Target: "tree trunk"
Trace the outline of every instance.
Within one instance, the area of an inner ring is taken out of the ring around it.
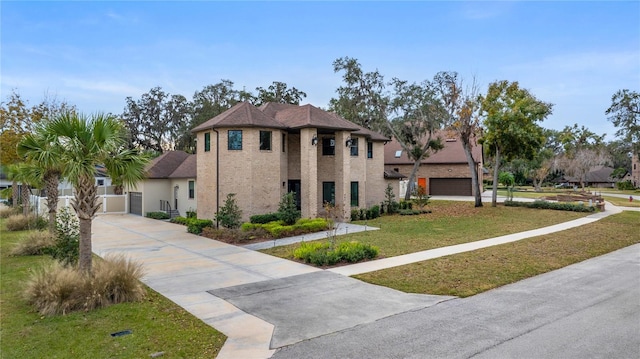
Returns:
[[[75,188],[75,196],[71,203],[78,216],[80,227],[79,254],[79,266],[80,270],[90,273],[92,269],[92,261],[91,228],[93,218],[95,214],[100,206],[98,203],[97,188],[92,177],[80,178]]]
[[[58,201],[58,184],[59,182],[57,173],[51,173],[47,172],[44,179],[47,193],[47,206],[49,210],[49,217],[48,230],[51,234],[55,234],[56,225],[56,221]]]
[[[22,209],[24,217],[29,215],[30,205],[30,192],[29,187],[26,183],[22,183],[21,188]]]
[[[475,207],[482,207],[482,193],[478,178],[478,173],[475,161],[472,155],[471,149],[470,142],[463,139],[463,147],[469,167],[471,175],[472,183],[472,188],[474,193]]]
[[[415,177],[421,163],[421,160],[419,160],[415,162],[410,175],[408,183],[407,190],[405,194],[405,201],[409,201],[414,188]]]
[[[499,176],[499,172],[500,154],[499,149],[496,149],[495,154],[495,161],[494,168],[493,183],[492,190],[493,188],[492,199],[492,207],[496,207],[497,205],[497,191]]]
[[[91,273],[92,269],[92,243],[91,236],[92,220],[80,218],[79,221],[80,236],[79,245],[79,270],[87,273]]]
[[[20,194],[18,184],[16,180],[12,181],[12,207],[17,208],[19,201]]]

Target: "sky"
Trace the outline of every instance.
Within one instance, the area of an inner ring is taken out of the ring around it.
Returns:
[[[540,100],[554,104],[553,113],[541,123],[542,127],[559,130],[575,123],[613,141],[616,129],[605,114],[614,93],[622,88],[640,92],[640,1],[421,1],[399,2],[371,1],[235,1],[0,1],[0,95],[4,102],[14,89],[32,106],[49,97],[72,104],[85,113],[103,112],[122,114],[128,96],[137,99],[157,85],[170,94],[180,94],[190,99],[196,91],[225,79],[233,81],[235,88],[251,91],[278,81],[305,92],[307,96],[302,102],[325,108],[342,82],[341,74],[333,71],[333,61],[342,57],[356,58],[365,72],[377,70],[389,81],[394,77],[416,83],[431,78],[439,71],[457,71],[467,84],[474,79],[483,93],[491,82],[501,80],[516,81]]]

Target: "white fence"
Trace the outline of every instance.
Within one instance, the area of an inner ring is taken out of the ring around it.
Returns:
[[[127,195],[110,195],[99,195],[98,201],[101,205],[101,209],[98,210],[98,213],[127,213],[128,203]],[[35,212],[44,216],[48,215],[48,207],[46,203],[46,197],[40,197],[32,195],[30,200]],[[60,196],[58,199],[58,210],[64,207],[68,207],[72,209],[71,204],[72,196]]]

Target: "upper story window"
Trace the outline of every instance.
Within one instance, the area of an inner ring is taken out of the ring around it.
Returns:
[[[359,152],[358,145],[358,139],[356,138],[352,138],[351,141],[350,152],[351,156],[358,156]]]
[[[367,158],[373,158],[373,142],[369,141],[368,143],[367,141]]]
[[[242,150],[242,130],[228,130],[228,150]]]
[[[322,139],[322,155],[335,155],[335,138],[331,137],[331,138],[327,137]]]
[[[259,135],[260,139],[260,150],[269,151],[271,150],[272,144],[271,146],[272,140],[272,132],[270,131],[260,131]]]
[[[209,152],[210,150],[210,133],[208,132],[204,134],[204,150],[205,152]]]

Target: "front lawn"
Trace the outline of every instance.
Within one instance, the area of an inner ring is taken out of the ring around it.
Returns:
[[[172,302],[150,289],[144,302],[120,304],[94,311],[74,313],[62,316],[45,317],[40,315],[22,299],[23,285],[34,269],[52,260],[47,256],[8,257],[8,253],[24,232],[8,232],[4,230],[4,223],[0,223],[0,257],[0,310],[1,330],[0,357],[6,358],[149,358],[151,354],[163,352],[162,358],[214,358],[226,340],[224,335],[193,316]],[[132,334],[114,337],[110,334],[130,329]]]
[[[449,295],[465,297],[557,269],[631,245],[640,243],[640,212],[629,211],[607,217],[587,225],[564,231],[505,244],[416,263],[355,276],[361,280],[411,293]]]
[[[474,208],[472,202],[440,201],[431,201],[427,207],[433,213],[414,216],[383,216],[374,220],[366,221],[367,225],[380,228],[380,230],[356,233],[338,237],[337,242],[356,241],[375,246],[379,248],[380,257],[389,257],[500,236],[538,228],[584,217],[586,213],[546,210],[534,210],[500,205],[493,207],[487,204],[480,208]],[[287,246],[277,247],[262,250],[266,253],[288,259],[293,259],[293,252],[300,244],[295,244]],[[365,224],[365,221],[356,221],[355,224]]]

